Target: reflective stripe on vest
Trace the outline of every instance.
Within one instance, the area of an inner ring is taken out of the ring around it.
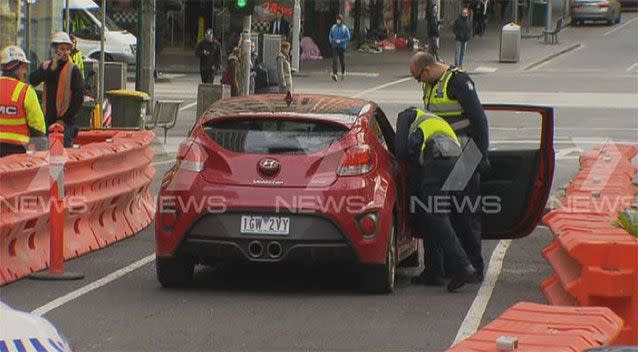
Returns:
[[[435,135],[441,135],[450,138],[456,144],[460,146],[459,140],[456,134],[450,125],[443,119],[431,113],[427,113],[420,109],[416,109],[417,113],[416,119],[411,125],[409,130],[410,134],[416,132],[419,128],[422,132],[424,136],[421,151],[425,150],[428,139]]]
[[[0,77],[0,142],[19,145],[24,145],[28,143],[30,136],[27,119],[27,113],[25,107],[25,102],[26,96],[29,86],[21,81],[7,77]]]
[[[450,122],[454,131],[459,131],[470,126],[470,122],[469,119],[461,119],[463,116],[463,109],[458,100],[449,98],[447,92],[449,82],[455,73],[462,72],[459,68],[454,68],[451,70],[447,70],[441,79],[433,86],[426,84],[423,85],[424,94],[423,99],[426,110],[439,116],[445,118],[452,118]]]
[[[68,60],[60,72],[56,93],[56,102],[57,118],[61,118],[67,111],[69,107],[72,93],[71,90],[71,86],[73,69],[75,66],[71,60]],[[47,104],[48,96],[47,84],[45,79],[42,100],[42,109],[45,117],[47,113]],[[48,60],[43,63],[43,69],[48,70],[52,61]]]

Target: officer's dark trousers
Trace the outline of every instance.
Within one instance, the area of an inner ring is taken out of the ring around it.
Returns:
[[[0,143],[0,157],[3,157],[15,154],[25,154],[26,150],[24,146],[7,143]]]
[[[419,195],[420,203],[416,203],[414,211],[416,223],[419,229],[424,229],[424,235],[426,263],[426,271],[428,275],[443,276],[443,266],[441,254],[444,258],[446,272],[452,275],[459,272],[469,265],[470,261],[452,224],[452,216],[455,210],[451,192],[443,191],[442,187],[456,162],[455,158],[448,159],[431,159],[424,164],[423,171],[423,180],[421,184]]]
[[[481,250],[481,213],[480,190],[480,175],[476,170],[463,191],[456,192],[455,196],[457,200],[457,204],[461,204],[465,200],[466,206],[462,207],[462,211],[458,212],[453,212],[451,219],[452,225],[462,244],[464,250],[477,272],[484,273],[484,263]]]

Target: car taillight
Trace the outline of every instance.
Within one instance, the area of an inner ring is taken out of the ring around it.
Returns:
[[[196,141],[188,139],[190,140],[182,142],[179,147],[177,154],[177,160],[176,164],[178,169],[195,172],[200,172],[204,169],[204,165],[207,158],[207,154],[202,145]]]
[[[346,150],[343,160],[337,172],[338,176],[354,176],[366,174],[372,170],[374,165],[374,154],[372,150],[369,146],[356,146]]]
[[[166,209],[160,214],[161,216],[162,225],[167,228],[173,228],[175,224],[177,219],[177,215],[175,209]]]

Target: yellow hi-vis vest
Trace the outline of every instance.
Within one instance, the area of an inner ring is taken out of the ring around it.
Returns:
[[[458,100],[450,98],[447,93],[449,83],[454,74],[462,71],[456,67],[450,70],[447,70],[439,81],[433,86],[426,83],[423,84],[423,98],[424,106],[427,111],[445,119],[449,122],[454,130],[457,131],[464,129],[470,126],[470,120],[463,118],[463,108]]]
[[[431,113],[426,112],[420,109],[416,109],[417,116],[409,129],[410,135],[418,131],[416,130],[421,130],[423,134],[423,140],[420,149],[419,161],[422,165],[424,153],[430,139],[434,139],[437,150],[441,157],[460,156],[461,148],[460,142],[456,134],[450,125],[443,119]]]

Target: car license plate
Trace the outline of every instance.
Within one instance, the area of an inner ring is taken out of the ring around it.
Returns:
[[[259,234],[284,235],[289,235],[290,218],[286,217],[272,216],[241,216],[241,226],[240,233]]]

